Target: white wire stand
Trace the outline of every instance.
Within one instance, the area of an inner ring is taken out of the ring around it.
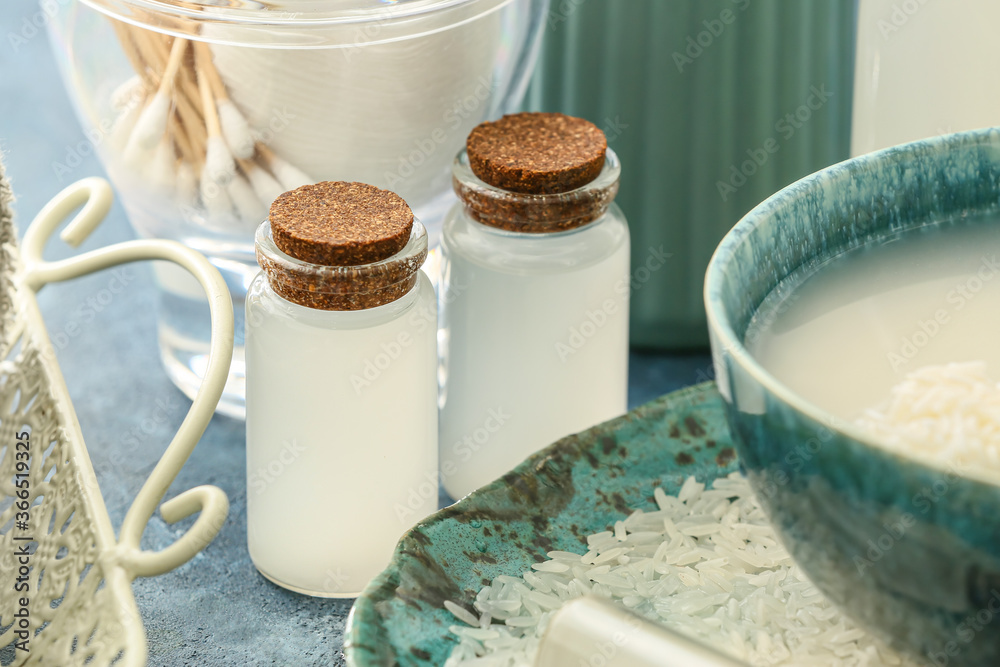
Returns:
[[[202,255],[173,241],[145,240],[125,242],[52,263],[42,259],[44,246],[57,227],[77,208],[83,206],[59,236],[72,247],[82,242],[105,216],[112,202],[111,186],[101,178],[82,179],[59,193],[30,224],[19,251],[9,209],[10,195],[0,165],[0,592],[0,656],[14,665],[88,666],[142,666],[147,658],[145,634],[131,588],[132,579],[163,574],[190,560],[216,536],[228,514],[228,498],[215,486],[198,486],[160,504],[167,490],[202,435],[215,410],[227,378],[233,350],[233,312],[230,294],[219,272]],[[213,330],[206,375],[185,419],[129,509],[116,539],[60,368],[36,301],[36,293],[48,283],[65,281],[120,264],[152,259],[174,262],[192,274],[208,295]],[[140,537],[158,505],[163,519],[171,524],[198,513],[197,519],[179,539],[159,552],[141,550]]]

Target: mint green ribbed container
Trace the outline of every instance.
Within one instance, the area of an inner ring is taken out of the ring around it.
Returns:
[[[792,181],[848,157],[853,76],[855,0],[552,0],[539,62],[525,107],[586,117],[605,129],[623,165],[619,203],[628,217],[632,235],[634,288],[631,313],[631,340],[634,347],[673,350],[698,349],[709,345],[701,290],[708,261],[722,236],[753,206]],[[674,254],[665,265],[649,274],[641,269],[654,247]],[[742,183],[732,169],[754,172]],[[799,107],[811,101],[817,109],[807,109],[809,118]],[[763,165],[744,164],[755,157]]]

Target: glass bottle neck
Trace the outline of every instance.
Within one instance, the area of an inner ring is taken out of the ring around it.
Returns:
[[[269,222],[262,223],[256,232],[255,241],[257,259],[275,293],[292,303],[319,310],[358,310],[374,308],[396,301],[411,291],[417,281],[418,273],[428,254],[426,229],[415,219],[409,240],[402,250],[391,257],[374,263],[352,266],[326,266],[302,261],[281,251],[274,242]]]
[[[500,230],[526,234],[548,234],[568,231],[583,226],[603,216],[615,198],[619,186],[620,164],[615,153],[608,148],[604,165],[598,177],[586,185],[565,193],[536,195],[511,192],[485,183],[472,172],[464,149],[457,157],[452,168],[454,190],[464,205],[467,215],[475,221]]]

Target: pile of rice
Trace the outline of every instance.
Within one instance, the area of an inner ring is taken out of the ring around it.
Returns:
[[[461,623],[450,627],[459,640],[445,667],[530,667],[549,618],[565,601],[589,593],[614,599],[641,615],[702,641],[754,665],[841,665],[845,666],[914,665],[854,625],[826,600],[795,565],[779,542],[744,478],[737,474],[716,480],[711,490],[691,477],[686,480],[676,498],[654,489],[658,511],[636,511],[607,531],[589,536],[585,554],[554,551],[519,577],[500,575],[478,593],[473,604],[476,613],[454,601],[444,605]]]
[[[985,361],[926,366],[907,375],[904,380],[892,388],[888,401],[877,408],[866,411],[857,423],[872,433],[881,443],[902,452],[956,466],[977,466],[1000,470],[1000,386],[987,375]]]

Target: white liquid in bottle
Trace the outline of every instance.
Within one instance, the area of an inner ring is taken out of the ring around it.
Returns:
[[[449,291],[444,294],[444,321],[448,344],[446,393],[443,398],[441,433],[442,484],[452,497],[459,497],[509,471],[530,454],[560,438],[619,415],[626,411],[628,347],[629,245],[627,232],[614,211],[588,228],[547,237],[515,238],[467,220],[446,219],[444,235],[445,274]],[[493,236],[491,257],[474,257],[452,246],[475,234]],[[581,253],[566,252],[566,264],[554,269],[549,262],[556,252],[575,244]],[[522,261],[512,267],[504,251],[516,250]]]
[[[278,584],[303,592],[334,597],[354,597],[387,565],[397,541],[409,527],[438,508],[436,433],[436,312],[431,282],[422,273],[417,286],[401,300],[370,310],[339,312],[316,311],[277,299],[261,274],[253,283],[247,299],[247,353],[254,380],[248,386],[248,537],[250,554],[259,571]],[[294,312],[293,317],[274,316],[276,308]]]

